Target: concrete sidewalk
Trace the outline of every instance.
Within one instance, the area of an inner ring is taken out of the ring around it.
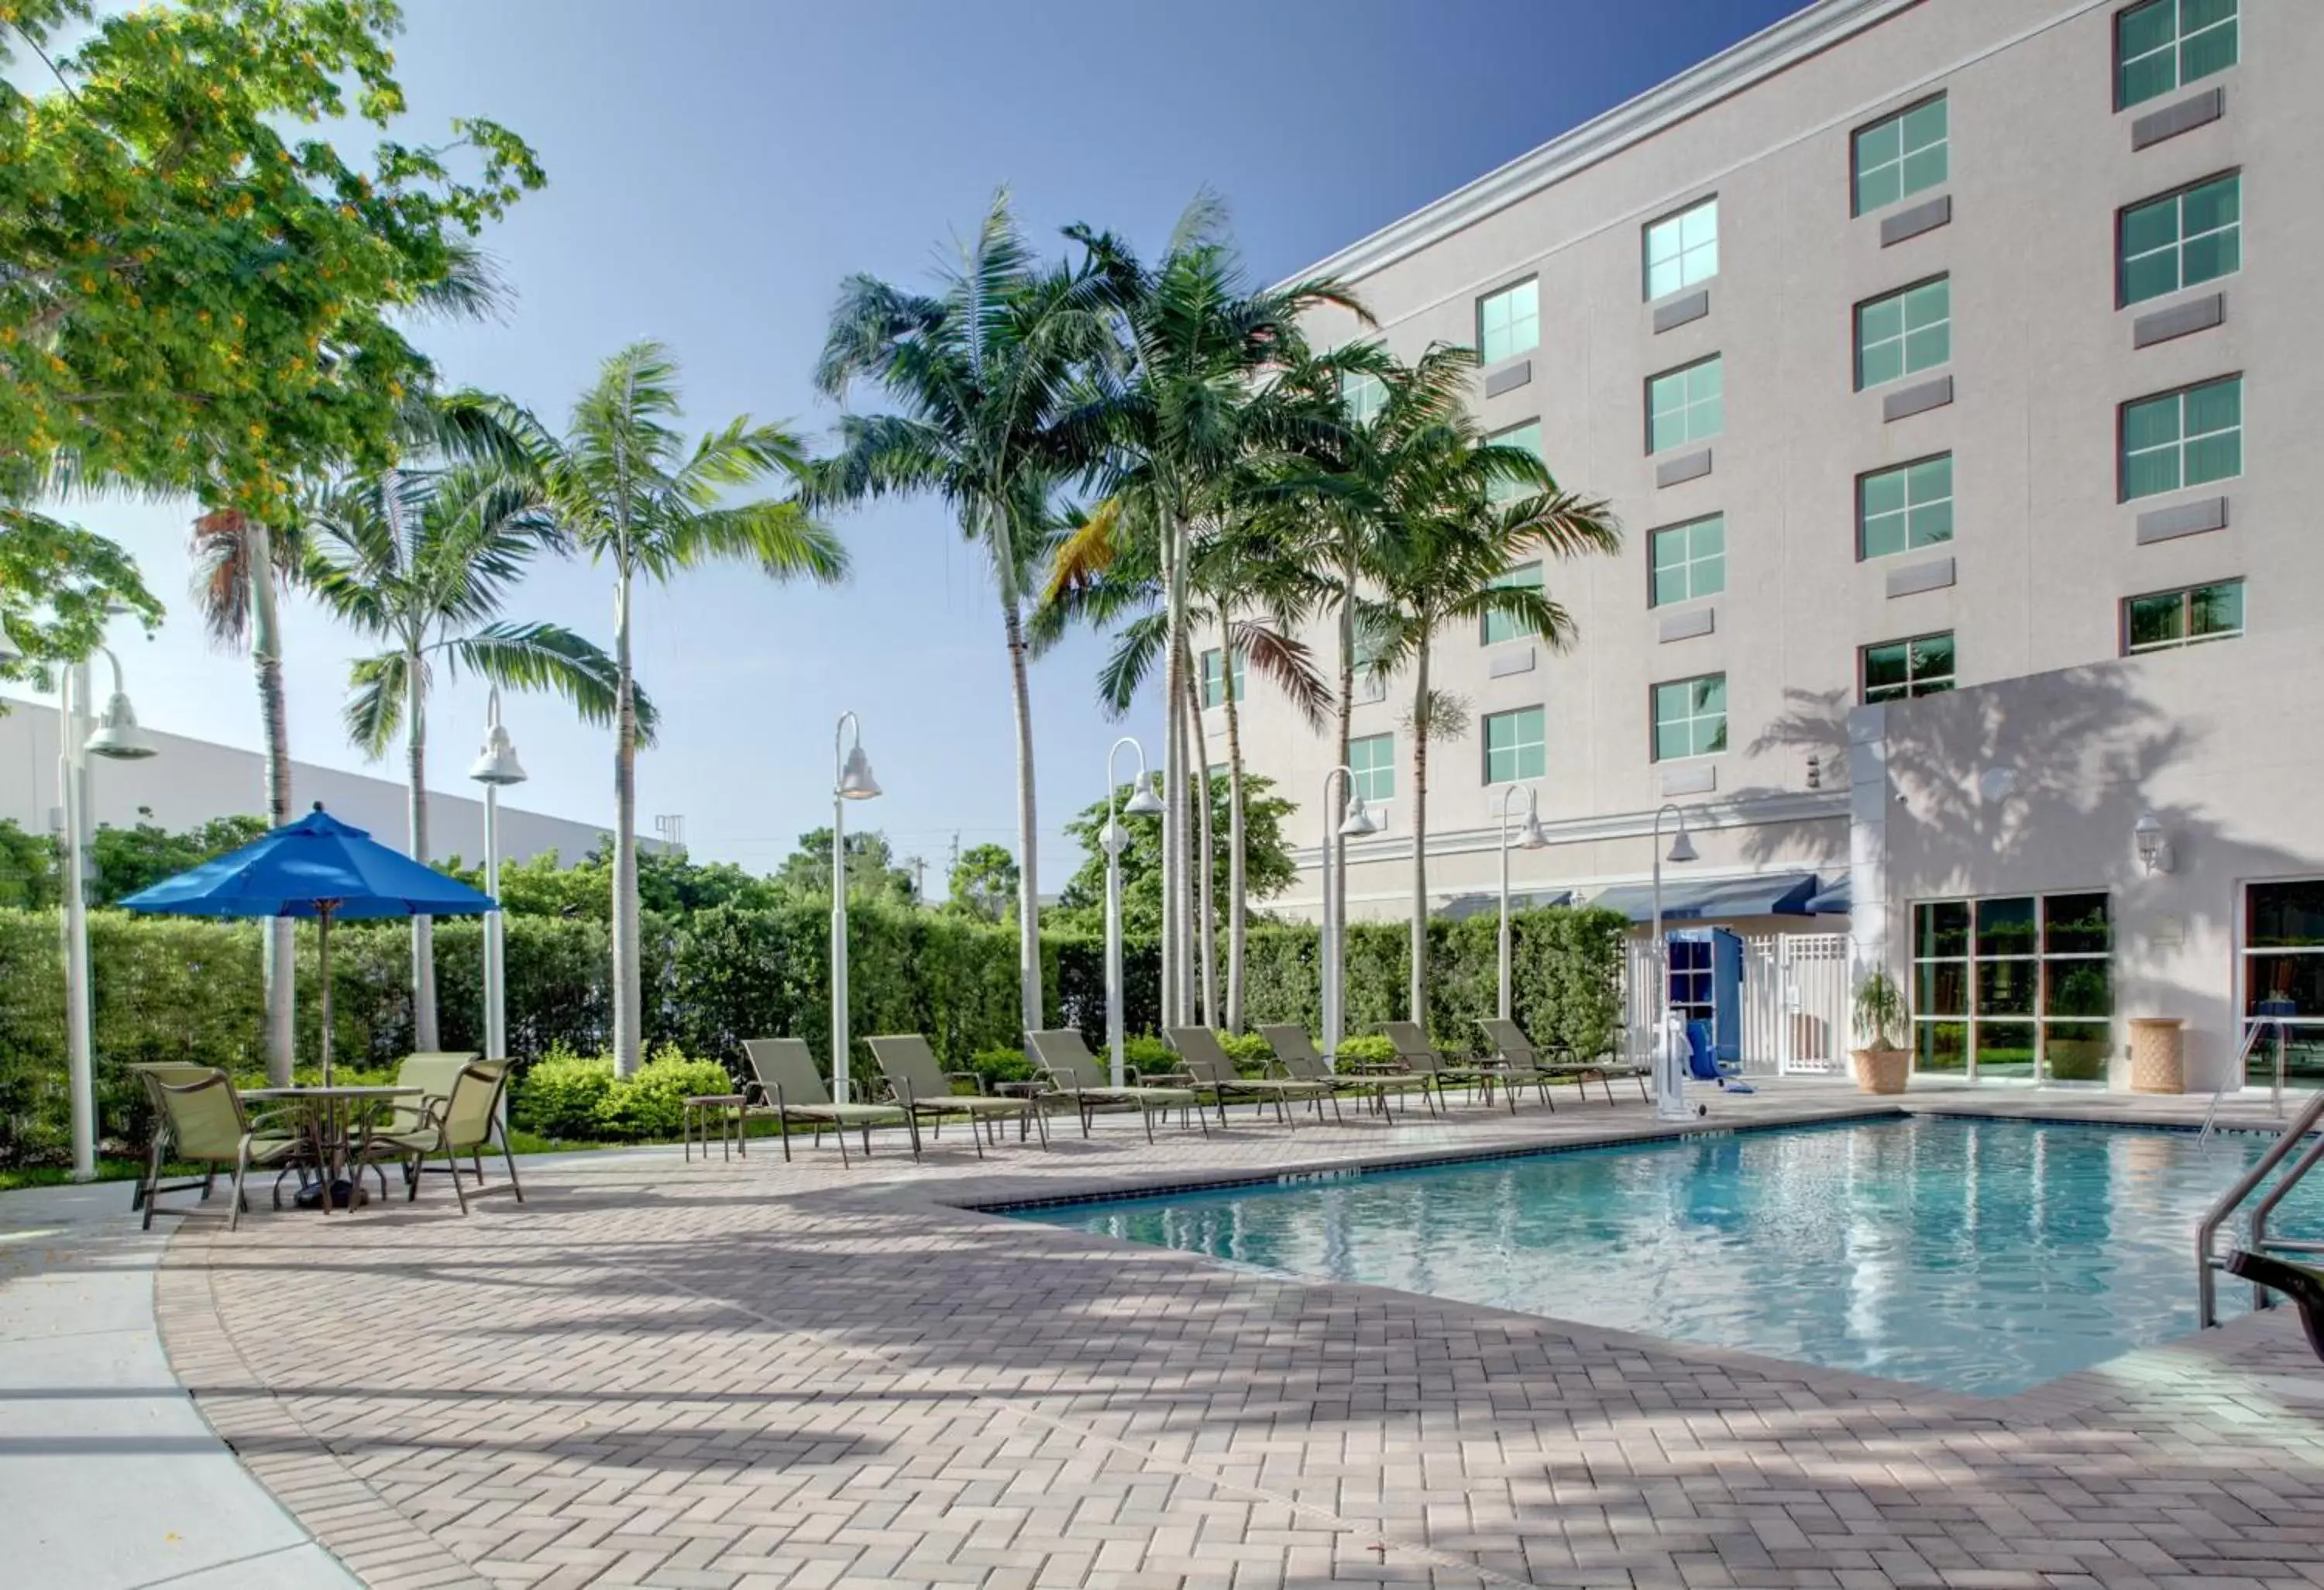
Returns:
[[[6,1541],[0,1582],[89,1590],[352,1590],[359,1583],[272,1498],[215,1434],[171,1373],[156,1333],[152,1275],[174,1218],[144,1234],[129,1211],[126,1182],[0,1193],[0,1540]]]

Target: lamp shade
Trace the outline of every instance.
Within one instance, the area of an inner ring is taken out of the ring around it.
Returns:
[[[479,756],[472,765],[468,775],[473,781],[493,786],[509,786],[525,781],[528,776],[519,763],[511,737],[504,727],[496,723],[491,726]]]
[[[1149,772],[1133,781],[1132,792],[1123,803],[1122,810],[1127,814],[1148,815],[1158,815],[1165,810],[1164,803],[1152,784],[1153,775]]]
[[[159,748],[138,724],[128,697],[117,690],[111,696],[100,724],[84,744],[89,753],[117,760],[142,760],[157,754]]]
[[[858,744],[850,749],[844,760],[836,792],[841,798],[858,800],[878,797],[881,790],[873,774],[866,754]]]
[[[1370,812],[1360,792],[1351,792],[1345,814],[1338,831],[1342,837],[1362,837],[1378,833],[1381,827],[1379,819]]]
[[[1111,855],[1120,855],[1129,842],[1129,833],[1118,821],[1110,820],[1100,831],[1098,837],[1101,846]]]
[[[1543,827],[1536,813],[1529,811],[1518,836],[1517,846],[1527,850],[1539,850],[1548,846],[1550,840]]]
[[[1666,857],[1669,862],[1678,864],[1694,862],[1699,856],[1682,819],[1681,823]]]

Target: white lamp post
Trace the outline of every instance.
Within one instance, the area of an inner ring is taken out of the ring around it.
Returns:
[[[1683,1094],[1685,1069],[1682,1042],[1673,1042],[1670,1031],[1671,1013],[1661,895],[1662,868],[1665,858],[1660,840],[1664,815],[1675,815],[1678,827],[1666,858],[1674,864],[1694,861],[1698,855],[1686,830],[1684,810],[1667,802],[1655,814],[1653,834],[1654,849],[1652,898],[1653,920],[1650,960],[1656,980],[1656,1118],[1668,1122],[1692,1119]]]
[[[156,754],[158,748],[139,726],[123,687],[122,670],[115,654],[100,646],[111,668],[113,690],[103,716],[92,731],[85,728],[90,689],[86,661],[64,668],[60,703],[60,790],[64,825],[63,886],[69,1099],[75,1182],[95,1179],[96,1109],[94,1105],[91,1000],[84,871],[88,818],[88,755],[94,754],[115,760],[141,760]]]
[[[846,914],[847,884],[844,846],[844,811],[848,801],[873,799],[881,793],[860,742],[860,718],[851,710],[842,715],[835,730],[835,817],[833,827],[833,895],[831,957],[832,1077],[831,1095],[835,1103],[849,1102],[848,974]],[[854,743],[843,752],[841,742],[853,729]]]
[[[1360,792],[1354,789],[1352,770],[1343,764],[1328,771],[1323,783],[1323,805],[1326,815],[1323,854],[1323,923],[1321,980],[1324,1054],[1335,1068],[1342,1029],[1342,979],[1343,923],[1333,902],[1341,895],[1344,879],[1346,838],[1378,833],[1381,824],[1367,809]],[[1340,779],[1347,795],[1344,815],[1336,826],[1330,824],[1333,780]]]
[[[1099,837],[1107,857],[1107,901],[1105,963],[1108,1039],[1110,1047],[1111,1086],[1125,1086],[1124,991],[1120,855],[1130,838],[1121,825],[1115,806],[1118,791],[1113,767],[1118,752],[1126,744],[1137,753],[1139,764],[1130,796],[1119,809],[1130,814],[1153,815],[1165,811],[1164,802],[1152,789],[1141,744],[1132,736],[1122,736],[1110,749],[1107,763],[1109,818]]]
[[[1538,820],[1536,787],[1512,785],[1506,788],[1500,802],[1500,822],[1501,827],[1498,981],[1498,1013],[1502,1021],[1512,1019],[1512,941],[1510,918],[1509,817],[1511,798],[1522,788],[1527,798],[1527,814],[1517,842],[1527,850],[1542,850],[1550,843]]]
[[[484,785],[485,892],[494,898],[495,908],[486,914],[483,946],[485,1002],[485,1058],[490,1060],[507,1059],[503,917],[499,906],[501,852],[498,817],[499,790],[523,782],[528,777],[519,762],[510,736],[502,723],[499,691],[495,686],[488,696],[488,730],[480,754],[469,771],[469,778]]]

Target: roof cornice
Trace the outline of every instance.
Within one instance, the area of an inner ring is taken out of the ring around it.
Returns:
[[[1923,0],[1821,0],[1806,8],[1297,273],[1294,281],[1326,274],[1351,282],[1393,264],[1462,229],[1597,163],[1809,57],[1917,5]]]

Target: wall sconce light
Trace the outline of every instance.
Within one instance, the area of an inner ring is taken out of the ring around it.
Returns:
[[[2158,872],[2167,874],[2172,871],[2175,859],[2160,818],[2151,809],[2141,813],[2134,827],[2135,852],[2145,873],[2150,875]]]

